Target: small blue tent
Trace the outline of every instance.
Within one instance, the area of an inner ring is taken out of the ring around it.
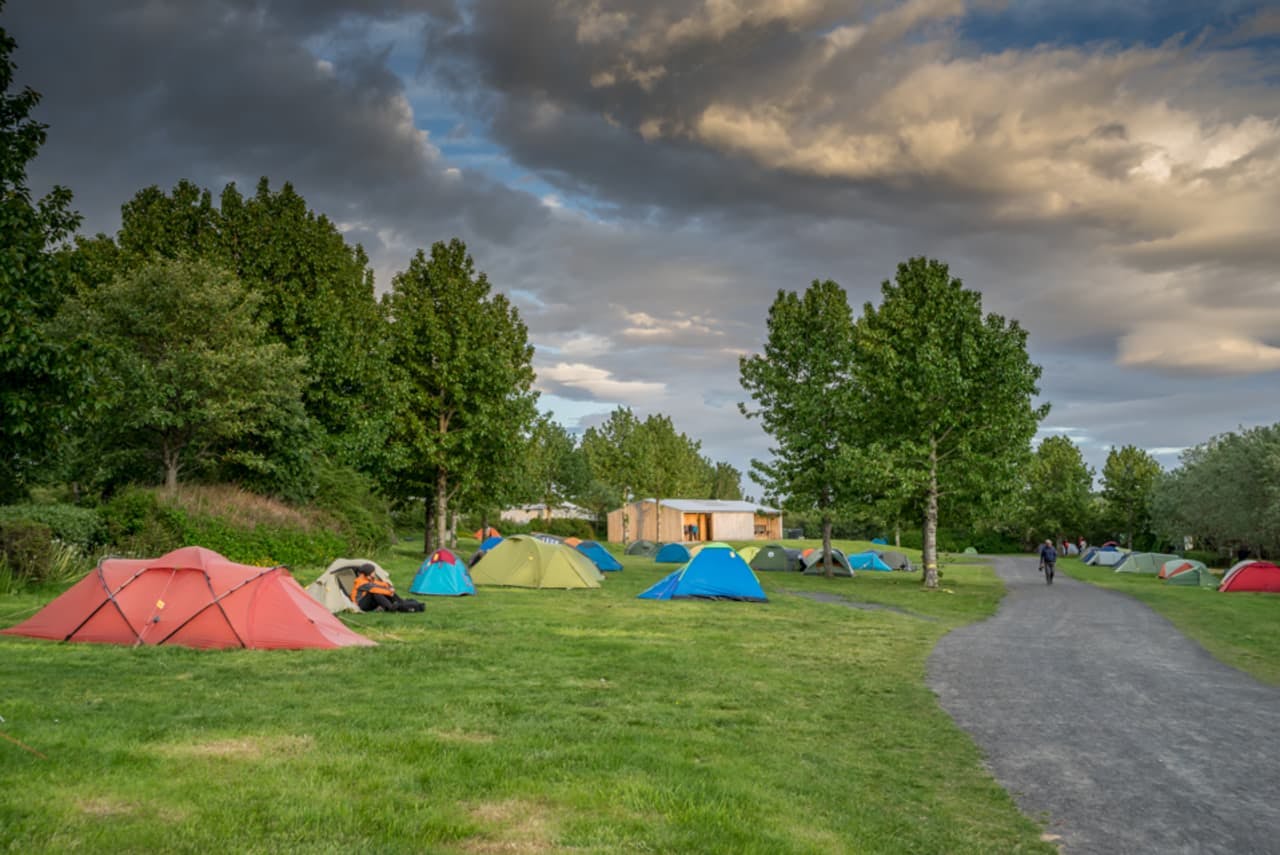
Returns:
[[[654,557],[654,561],[658,563],[676,563],[683,564],[689,561],[694,557],[694,553],[683,543],[673,542],[662,546]]]
[[[878,545],[887,545],[886,539],[879,537],[872,539],[871,543]]]
[[[767,598],[751,568],[733,549],[726,547],[708,547],[700,550],[692,559],[639,595],[639,598],[664,600],[682,598],[726,599],[765,602]]]
[[[594,541],[581,541],[576,548],[590,559],[598,569],[604,572],[623,571],[623,565],[600,544]]]
[[[491,550],[504,540],[501,536],[494,535],[487,538],[480,543],[479,550],[486,552]]]
[[[862,570],[891,571],[892,569],[876,552],[868,550],[864,552],[854,553],[845,556],[851,569]]]
[[[421,565],[410,588],[411,593],[422,595],[457,596],[474,595],[476,590],[463,561],[447,549],[438,549]]]

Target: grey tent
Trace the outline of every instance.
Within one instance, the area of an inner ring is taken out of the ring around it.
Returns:
[[[909,558],[903,553],[893,550],[883,550],[878,552],[882,560],[894,570],[911,571],[913,568]]]
[[[1114,572],[1121,573],[1132,573],[1158,575],[1165,561],[1176,560],[1179,556],[1170,554],[1152,553],[1141,553],[1135,552],[1129,554],[1120,562],[1114,566]]]
[[[652,558],[659,549],[659,545],[652,541],[648,540],[637,540],[626,547],[625,554]]]
[[[825,575],[826,570],[823,564],[823,551],[820,547],[813,549],[803,560],[805,575]],[[854,574],[844,553],[840,549],[831,548],[832,572],[834,576],[852,577]]]
[[[374,575],[384,581],[390,581],[389,576],[385,570],[375,562],[362,558],[339,558],[332,562],[324,572],[306,588],[306,592],[314,599],[334,613],[346,611],[359,612],[360,610],[350,598],[350,591],[353,584],[357,568],[367,563],[374,567]]]
[[[750,562],[751,569],[758,571],[794,571],[802,569],[798,550],[789,549],[779,544],[774,543],[760,547]]]

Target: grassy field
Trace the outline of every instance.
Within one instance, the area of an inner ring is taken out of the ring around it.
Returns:
[[[348,624],[379,643],[378,648],[288,652],[226,651],[67,645],[0,636],[0,730],[42,756],[0,739],[0,849],[18,852],[426,852],[459,853],[625,852],[820,853],[849,852],[989,853],[1054,852],[984,769],[975,746],[940,709],[924,682],[925,659],[942,633],[995,612],[1003,588],[987,567],[948,566],[942,592],[922,592],[915,573],[861,573],[853,580],[761,573],[769,603],[639,601],[635,595],[673,568],[629,557],[599,590],[562,592],[483,588],[475,598],[428,598],[425,613],[353,615]],[[405,591],[420,560],[418,544],[407,543],[380,559]],[[17,623],[53,594],[0,597],[0,626]],[[845,601],[890,606],[887,610],[850,608]]]
[[[1128,594],[1143,602],[1162,615],[1187,636],[1193,638],[1218,659],[1273,685],[1280,685],[1280,595],[1247,593],[1222,594],[1211,588],[1169,586],[1153,575],[1114,572],[1112,568],[1085,565],[1075,558],[1065,558],[1059,561],[1059,569],[1074,578]]]

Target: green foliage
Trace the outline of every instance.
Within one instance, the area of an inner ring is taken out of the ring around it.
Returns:
[[[405,272],[395,275],[391,291],[383,300],[391,323],[391,362],[396,378],[394,433],[388,450],[389,494],[400,500],[424,495],[433,498],[428,508],[435,520],[434,530],[427,533],[426,547],[445,541],[449,511],[456,502],[464,508],[508,505],[520,492],[518,459],[525,448],[524,439],[537,414],[532,355],[527,329],[510,301],[503,294],[491,294],[487,277],[477,270],[463,242],[433,243],[429,257],[419,249]]]
[[[1151,508],[1157,483],[1162,473],[1160,465],[1148,452],[1135,446],[1128,445],[1121,448],[1112,448],[1105,462],[1102,474],[1105,521],[1126,545],[1147,544],[1154,540],[1151,528]]]
[[[371,551],[385,546],[390,542],[393,529],[392,517],[386,500],[376,492],[371,478],[350,467],[326,461],[314,469],[316,481],[313,503],[316,507],[329,511],[342,521],[351,541],[362,551]],[[416,519],[420,526],[420,514]]]
[[[754,477],[766,486],[766,498],[796,508],[817,508],[828,521],[855,499],[856,489],[841,454],[855,441],[852,416],[853,320],[845,292],[834,281],[814,281],[803,295],[780,290],[769,310],[764,353],[740,358],[740,382],[755,403],[738,405],[747,418],[758,418],[774,443],[771,462],[752,460]]]
[[[1031,406],[1041,369],[1028,359],[1025,331],[1015,322],[995,314],[983,314],[981,294],[951,276],[947,264],[917,257],[899,265],[894,282],[883,282],[880,307],[867,303],[856,325],[854,379],[857,395],[849,414],[857,423],[860,441],[849,458],[850,477],[861,483],[881,485],[889,503],[923,510],[925,567],[936,561],[934,540],[940,503],[966,504],[976,516],[1016,488],[1038,423],[1048,410]]]
[[[257,300],[230,274],[203,261],[156,261],[68,301],[59,316],[59,331],[68,339],[79,336],[92,354],[99,408],[91,426],[96,443],[86,448],[86,465],[98,466],[104,458],[119,458],[117,478],[140,475],[130,458],[139,453],[156,463],[170,489],[177,485],[181,471],[213,462],[238,465],[262,475],[278,465],[271,450],[281,448],[306,431],[306,418],[300,403],[301,365],[281,344],[268,341],[264,324],[256,315]]]
[[[1074,538],[1092,528],[1092,469],[1085,464],[1082,454],[1068,436],[1049,436],[1040,443],[1029,465],[1024,524],[1028,542],[1038,542],[1048,537],[1057,541],[1062,536]]]
[[[521,465],[523,476],[527,484],[527,496],[534,501],[553,507],[575,500],[590,488],[591,474],[587,461],[572,435],[562,426],[552,420],[550,414],[543,414],[535,421]]]
[[[53,537],[87,551],[104,544],[106,535],[106,527],[100,513],[95,509],[65,504],[28,504],[20,505],[0,506],[0,521],[22,520],[43,524],[51,530]]]
[[[51,251],[75,229],[80,217],[70,209],[71,193],[64,187],[54,187],[46,197],[34,201],[27,185],[27,167],[46,140],[46,126],[29,118],[41,98],[32,88],[12,92],[16,67],[12,59],[17,42],[0,27],[0,503],[22,498],[35,472],[48,461],[75,399],[72,385],[78,378],[77,368],[60,341],[44,334],[43,323],[55,312],[67,286]]]
[[[1191,536],[1196,544],[1223,554],[1243,547],[1272,557],[1280,556],[1280,424],[1223,434],[1184,452],[1177,469],[1157,480],[1151,498],[1152,528],[1167,541],[1180,545],[1184,536]]]
[[[24,519],[0,519],[0,563],[4,564],[12,578],[20,584],[44,582],[52,573],[54,556],[53,533],[50,527],[41,523]]]
[[[161,503],[155,491],[136,487],[128,487],[108,500],[100,510],[107,529],[107,540],[115,554],[138,556],[158,556],[184,545],[185,518],[181,511]]]
[[[597,485],[591,490],[593,510],[604,511],[633,501],[645,484],[653,480],[653,452],[640,422],[629,408],[617,407],[602,425],[589,427],[584,433],[580,446]],[[628,527],[624,519],[624,530]]]

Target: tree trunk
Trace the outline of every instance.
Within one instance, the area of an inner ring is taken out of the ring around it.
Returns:
[[[458,515],[456,510],[450,510],[449,540],[449,549],[456,551],[457,547],[457,537]]]
[[[936,543],[938,515],[937,452],[937,441],[931,440],[929,481],[924,524],[923,541],[924,584],[927,589],[937,589],[939,585],[937,543]]]
[[[179,449],[172,446],[167,439],[162,442],[162,460],[165,471],[165,491],[171,494],[177,491],[180,460]]]
[[[430,546],[432,527],[432,515],[433,503],[424,497],[424,533],[423,537],[424,543],[424,556],[430,555],[432,551]]]
[[[448,484],[446,471],[441,467],[437,472],[435,503],[436,543],[438,548],[442,547],[446,541],[448,514]]]
[[[622,517],[622,540],[625,545],[628,541],[628,527],[629,521],[628,504],[629,489],[624,487],[622,496],[623,500]]]
[[[660,497],[655,499],[655,512],[656,516],[655,523],[655,541],[661,544],[661,522],[660,501]]]
[[[822,543],[824,575],[828,578],[833,578],[833,567],[831,549],[832,521],[830,515],[823,515],[822,533],[823,545]]]
[[[900,522],[895,519],[894,528],[894,542],[895,548],[901,549],[900,538]]]

